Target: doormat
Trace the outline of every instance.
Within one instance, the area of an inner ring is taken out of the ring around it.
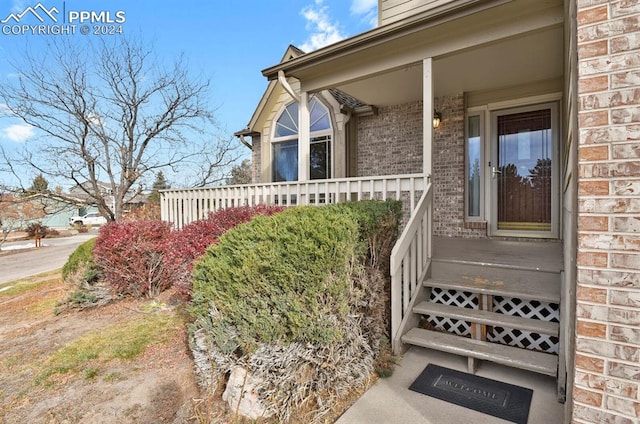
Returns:
[[[527,424],[533,390],[493,380],[431,364],[430,363],[412,384],[409,389],[438,399],[519,424]]]

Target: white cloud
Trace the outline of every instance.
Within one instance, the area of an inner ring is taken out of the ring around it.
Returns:
[[[337,22],[333,23],[328,13],[328,7],[323,4],[323,0],[316,0],[314,5],[309,5],[302,9],[301,14],[307,21],[306,28],[312,32],[305,42],[299,46],[306,53],[339,41],[346,37],[339,30]]]
[[[7,139],[18,143],[22,143],[31,138],[35,135],[34,129],[31,125],[25,124],[14,124],[2,129],[2,136]]]
[[[362,21],[366,22],[372,27],[376,27],[378,23],[378,9],[377,11],[378,0],[352,0],[350,11],[352,15],[361,16]]]

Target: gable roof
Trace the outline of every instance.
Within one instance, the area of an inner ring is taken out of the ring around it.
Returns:
[[[252,147],[242,138],[245,136],[257,136],[261,133],[256,130],[255,126],[259,117],[267,103],[270,96],[273,92],[278,83],[277,79],[268,82],[267,88],[263,94],[246,128],[234,133],[234,136],[238,137],[248,147]],[[352,110],[363,107],[367,105],[354,97],[337,89],[330,89],[329,92],[340,105],[346,106],[347,109]],[[305,52],[293,45],[289,45],[286,50],[280,62],[282,64],[296,59],[306,54]]]
[[[236,136],[245,135],[258,135],[254,128],[259,116],[264,108],[270,96],[278,83],[275,79],[274,81],[269,81],[267,88],[263,94],[246,128],[235,133]],[[279,63],[284,63],[306,54],[305,52],[293,45],[289,45]]]

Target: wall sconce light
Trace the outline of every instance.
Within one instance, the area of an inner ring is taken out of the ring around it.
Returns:
[[[438,112],[435,110],[434,109],[433,118],[433,128],[436,129],[440,126],[442,119],[442,113]]]

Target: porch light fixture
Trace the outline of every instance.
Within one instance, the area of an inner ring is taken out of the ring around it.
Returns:
[[[436,129],[439,127],[442,119],[442,113],[438,112],[439,111],[434,110],[433,117],[433,128]]]

